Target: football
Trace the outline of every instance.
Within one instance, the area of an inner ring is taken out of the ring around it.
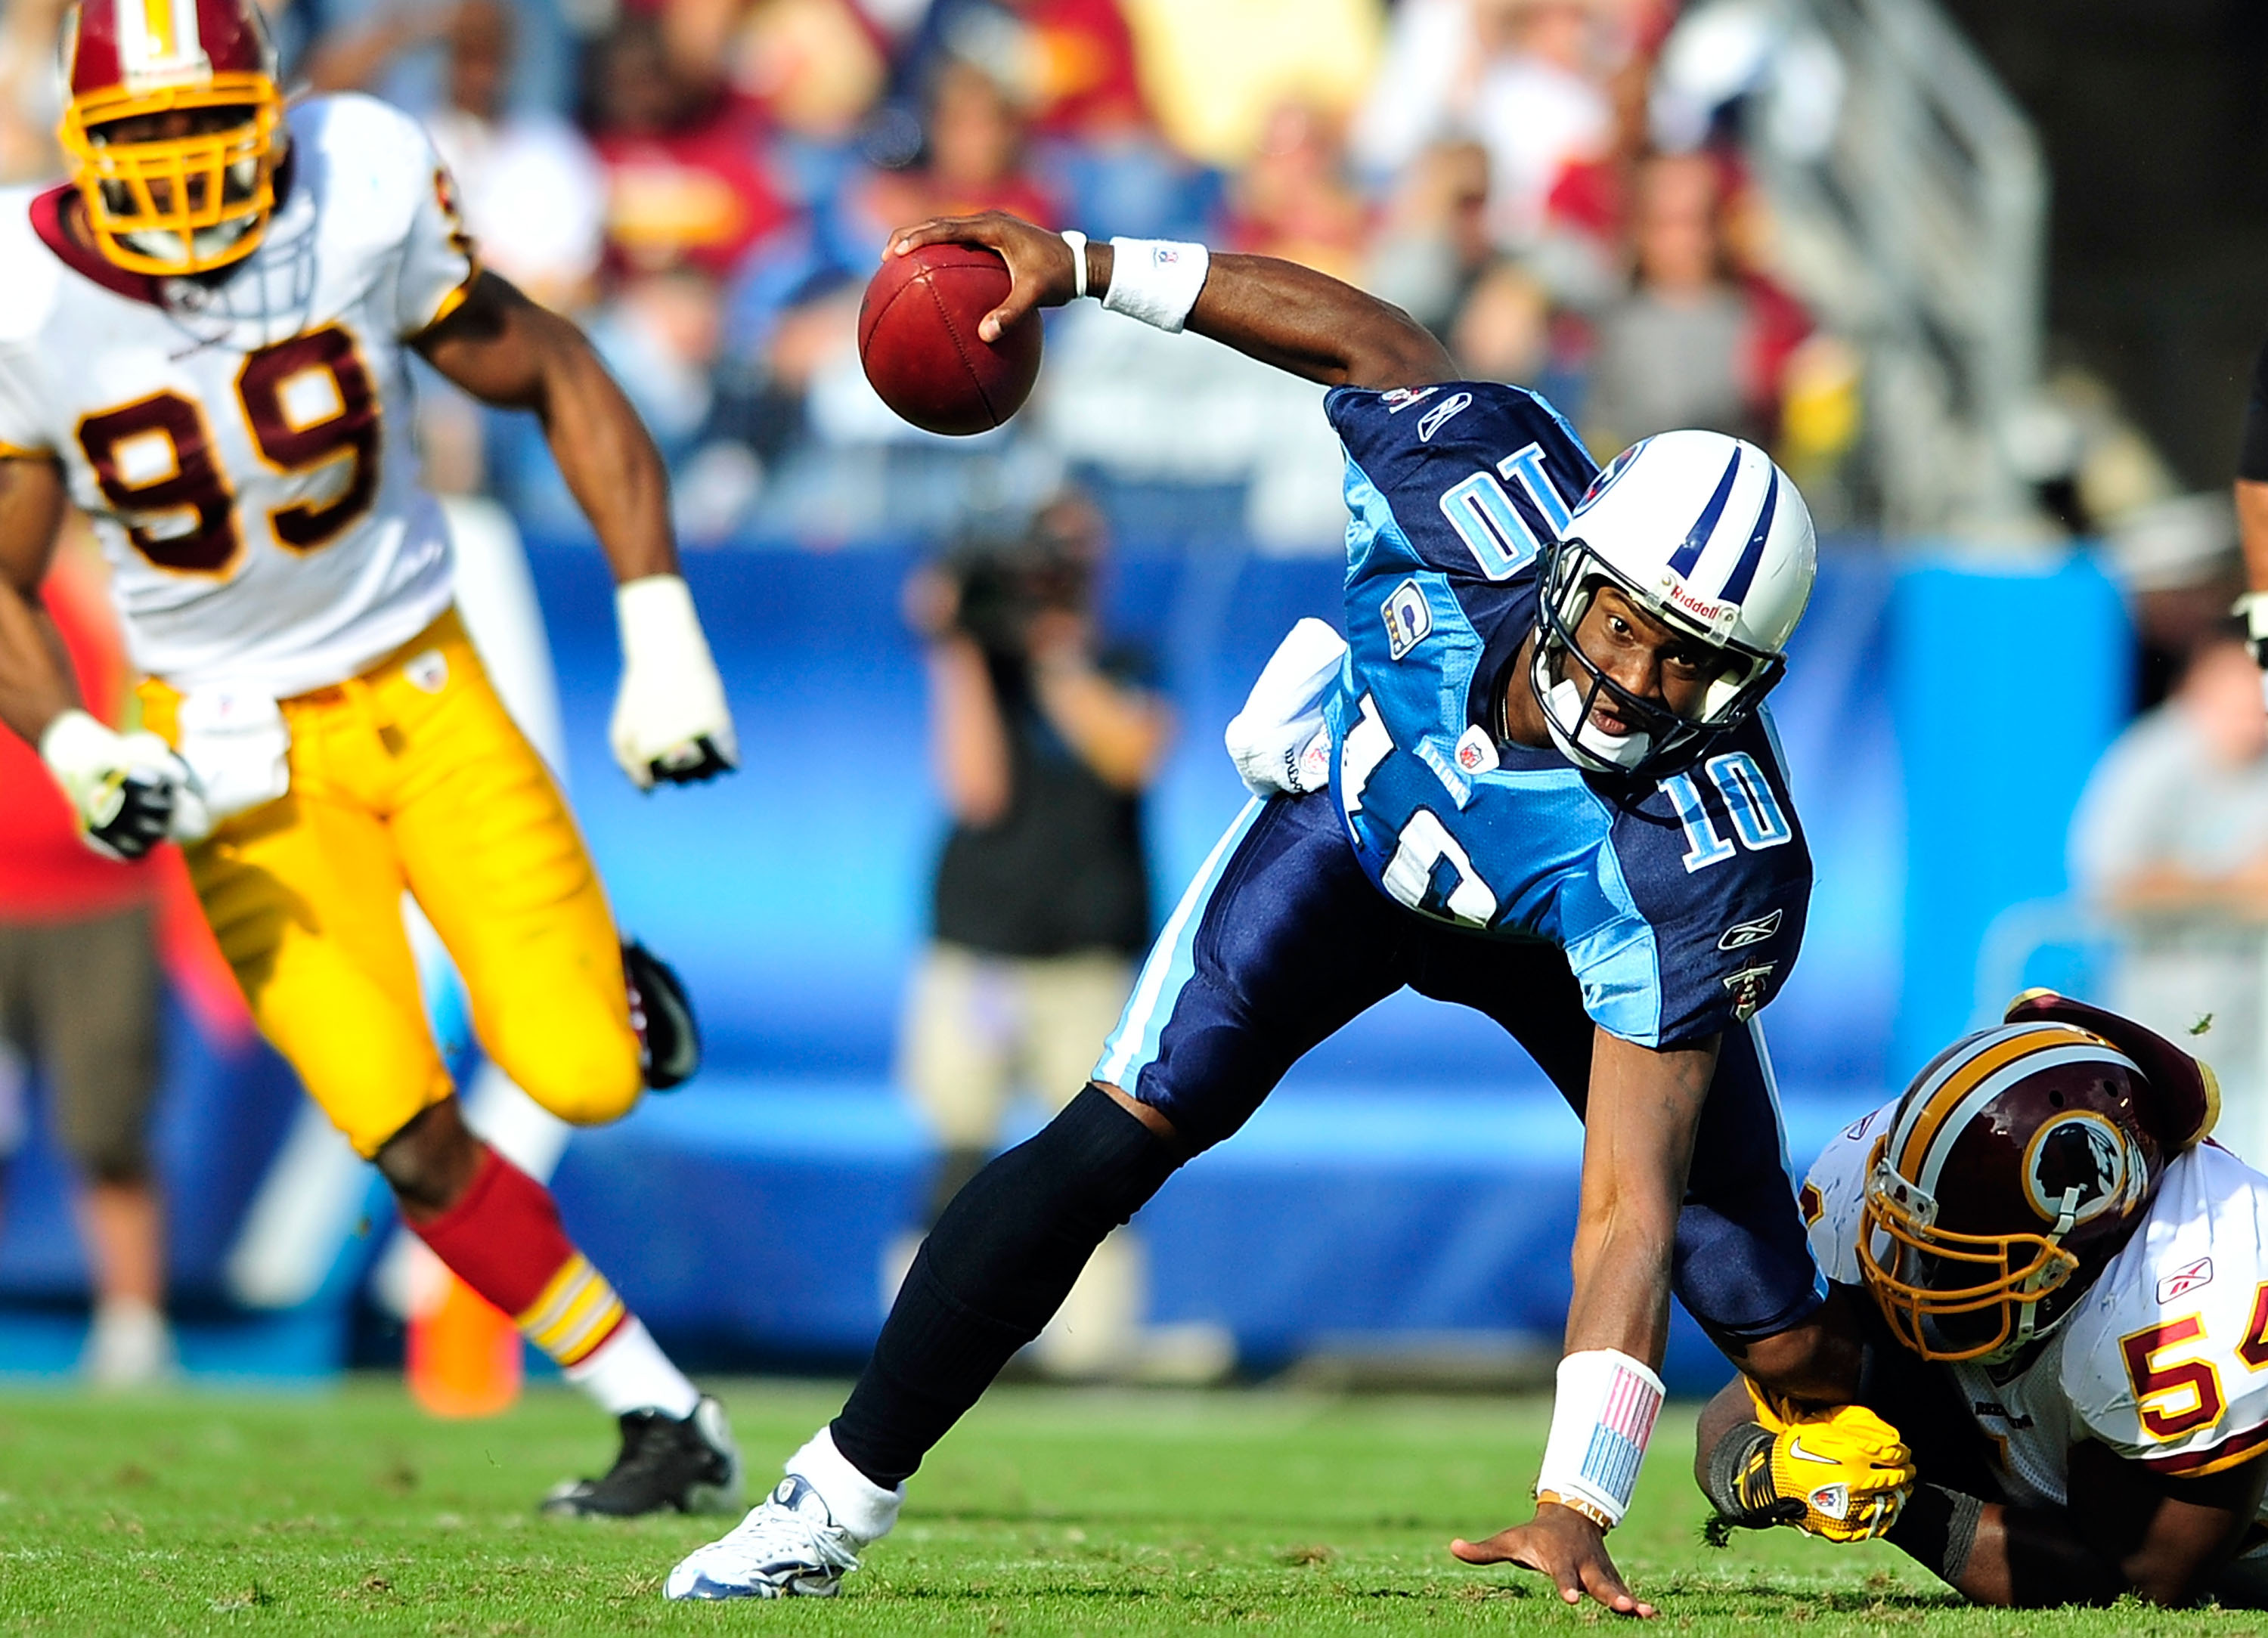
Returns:
[[[995,252],[979,246],[939,244],[887,259],[869,282],[859,312],[858,337],[863,368],[878,394],[901,418],[928,431],[954,436],[974,435],[1001,425],[1022,406],[1035,384],[1042,356],[1042,327],[1036,314],[1027,315],[990,345],[978,338],[978,322],[1008,295],[1012,283],[1005,264]]]

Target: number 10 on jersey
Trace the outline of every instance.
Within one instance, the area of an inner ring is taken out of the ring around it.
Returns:
[[[1792,839],[1793,828],[1761,768],[1747,752],[1735,752],[1708,759],[1702,770],[1722,799],[1740,845],[1756,852],[1783,844]],[[1718,832],[1692,774],[1681,772],[1661,780],[1661,789],[1668,795],[1685,831],[1689,848],[1682,862],[1690,874],[1732,857],[1736,850],[1734,841]]]

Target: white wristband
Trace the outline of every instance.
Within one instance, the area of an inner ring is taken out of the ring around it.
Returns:
[[[1070,248],[1073,262],[1074,275],[1073,299],[1084,298],[1088,293],[1088,272],[1086,260],[1087,236],[1078,230],[1064,230],[1059,235]]]
[[[1537,1486],[1538,1499],[1550,1499],[1589,1515],[1608,1529],[1619,1523],[1626,1511],[1666,1391],[1660,1376],[1638,1360],[1616,1350],[1592,1350],[1566,1355],[1558,1366],[1553,1419]]]
[[[1209,268],[1209,253],[1203,244],[1113,238],[1114,255],[1110,287],[1101,300],[1104,307],[1170,333],[1180,333],[1204,284]]]
[[[83,709],[72,709],[58,714],[43,731],[37,748],[44,762],[57,779],[70,788],[98,777],[123,763],[122,737]]]
[[[693,651],[706,657],[708,649],[686,582],[678,574],[648,576],[620,584],[615,591],[619,635],[626,665]]]

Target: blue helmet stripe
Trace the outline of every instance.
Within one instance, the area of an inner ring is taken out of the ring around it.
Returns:
[[[1682,577],[1690,577],[1727,504],[1741,465],[1741,450],[1736,447],[1716,489],[1676,553],[1669,559],[1669,567]]]
[[[1721,596],[1726,602],[1739,603],[1744,600],[1761,561],[1776,509],[1779,476],[1776,466],[1771,474],[1770,486],[1756,524],[1742,555],[1725,584]]]

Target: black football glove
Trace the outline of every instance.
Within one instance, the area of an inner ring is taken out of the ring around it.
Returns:
[[[625,942],[622,952],[631,1021],[640,1041],[642,1073],[646,1085],[656,1091],[672,1091],[696,1073],[702,1061],[702,1043],[690,1001],[674,971],[638,942]]]

